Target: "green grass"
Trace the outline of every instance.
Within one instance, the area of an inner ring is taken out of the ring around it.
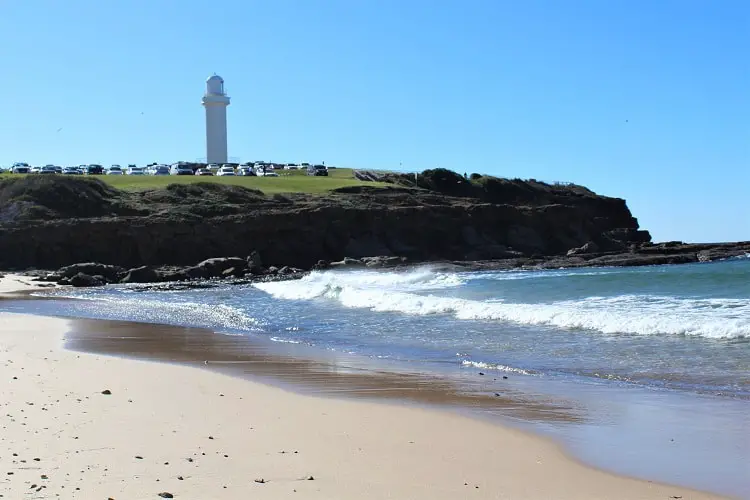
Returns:
[[[324,193],[334,189],[357,185],[381,186],[381,183],[363,182],[354,178],[351,169],[330,169],[328,177],[318,176],[307,176],[304,171],[277,171],[280,177],[261,177],[173,176],[153,176],[149,175],[141,176],[111,176],[103,175],[94,177],[121,190],[141,190],[163,188],[171,184],[186,184],[200,182],[210,182],[229,185],[237,185],[260,190],[267,194],[282,193]],[[0,178],[20,175],[3,174]]]

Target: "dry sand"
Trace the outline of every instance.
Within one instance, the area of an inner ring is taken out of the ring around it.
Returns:
[[[617,476],[581,465],[563,454],[554,443],[519,431],[443,412],[402,405],[311,397],[198,368],[64,351],[61,339],[71,324],[68,320],[0,313],[0,494],[7,498],[156,499],[165,491],[180,499],[314,498],[319,499],[486,499],[702,499],[716,496]]]

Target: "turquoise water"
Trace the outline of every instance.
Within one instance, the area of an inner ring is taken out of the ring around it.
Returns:
[[[568,270],[454,273],[425,266],[404,271],[318,271],[298,281],[167,292],[145,291],[136,287],[111,287],[83,290],[67,289],[57,294],[86,300],[65,302],[36,301],[22,305],[7,302],[1,308],[42,313],[203,326],[221,333],[242,334],[275,342],[300,344],[311,349],[345,353],[379,366],[461,379],[476,377],[479,371],[510,377],[516,387],[540,397],[566,397],[587,415],[586,424],[553,426],[541,429],[559,437],[581,458],[622,472],[740,495],[749,490],[750,433],[750,258],[692,265]],[[643,449],[653,448],[648,459],[643,459]]]

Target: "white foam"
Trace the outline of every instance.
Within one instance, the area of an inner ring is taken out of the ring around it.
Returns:
[[[643,335],[662,334],[697,336],[712,338],[737,338],[750,337],[750,299],[692,299],[639,295],[625,295],[613,297],[590,297],[582,300],[545,303],[507,303],[500,301],[481,301],[435,295],[427,291],[459,286],[464,281],[459,275],[436,273],[426,269],[407,273],[357,272],[328,272],[314,273],[302,280],[260,284],[255,286],[277,298],[300,300],[323,299],[333,300],[345,307],[367,309],[378,312],[394,312],[413,315],[447,314],[461,320],[489,320],[525,325],[550,326],[565,329],[584,329],[610,334],[622,333]]]
[[[512,367],[500,364],[482,362],[467,360],[462,360],[462,366],[475,368],[489,370],[495,370],[509,373],[513,373],[527,375],[531,375],[534,373],[520,368]]]
[[[102,314],[117,318],[122,317],[130,320],[169,324],[182,324],[213,328],[219,327],[231,330],[260,330],[261,324],[258,320],[244,313],[241,309],[223,304],[208,304],[195,302],[174,300],[168,301],[145,299],[141,297],[135,298],[124,296],[110,296],[99,294],[89,294],[85,292],[60,292],[58,296],[73,298],[83,301],[75,303],[77,307],[94,309],[98,317]]]

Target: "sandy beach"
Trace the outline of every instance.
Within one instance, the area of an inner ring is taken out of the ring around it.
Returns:
[[[3,415],[0,494],[7,498],[159,498],[160,493],[188,499],[284,498],[460,498],[691,499],[718,498],[712,495],[609,474],[577,463],[563,454],[554,443],[516,430],[449,413],[402,405],[313,397],[193,367],[65,351],[63,340],[74,322],[61,319],[2,313],[0,317],[0,397]]]

